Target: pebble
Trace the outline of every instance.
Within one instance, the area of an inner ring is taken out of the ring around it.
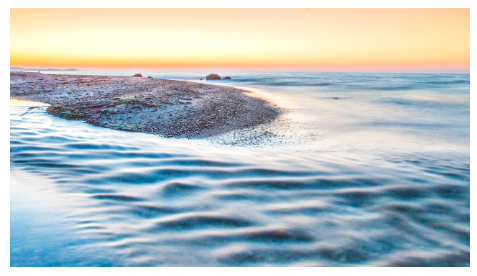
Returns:
[[[67,119],[82,120],[92,124],[114,129],[155,134],[166,137],[185,138],[204,138],[224,133],[230,131],[270,123],[278,117],[281,111],[264,100],[246,95],[247,91],[231,87],[181,81],[126,77],[67,75],[54,75],[24,72],[10,72],[10,97],[17,99],[38,101],[51,104],[47,111],[52,115]]]

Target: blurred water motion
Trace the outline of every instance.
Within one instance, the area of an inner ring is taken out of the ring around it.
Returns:
[[[213,83],[246,87],[287,110],[281,117],[267,127],[239,131],[204,140],[166,139],[150,135],[116,131],[52,117],[45,112],[46,105],[28,102],[11,102],[10,113],[11,213],[11,266],[359,266],[470,266],[470,154],[469,149],[470,75],[404,74],[298,73],[282,72],[226,72],[233,80]],[[156,73],[152,76],[175,79],[198,80],[200,72]]]

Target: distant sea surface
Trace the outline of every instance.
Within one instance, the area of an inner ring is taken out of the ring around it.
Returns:
[[[143,72],[143,76],[227,85],[243,88],[281,108],[284,113],[271,124],[232,132],[201,140],[167,139],[152,135],[117,131],[53,117],[46,113],[46,104],[10,100],[10,183],[11,193],[10,250],[11,266],[470,266],[470,74],[311,73],[307,72],[205,72],[194,71]],[[77,71],[57,74],[131,75],[138,72]],[[208,73],[230,76],[232,80],[202,81]]]

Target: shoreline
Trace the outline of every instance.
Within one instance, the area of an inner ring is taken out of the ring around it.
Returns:
[[[199,139],[215,136],[235,130],[248,128],[271,122],[281,114],[281,110],[264,99],[247,95],[249,91],[233,87],[184,81],[138,77],[83,75],[44,74],[28,72],[10,72],[10,97],[13,99],[35,101],[50,104],[46,111],[51,115],[69,120],[82,120],[90,124],[107,128],[119,130],[152,134],[172,138],[180,138]]]

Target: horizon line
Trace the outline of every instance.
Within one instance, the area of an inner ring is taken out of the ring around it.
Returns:
[[[212,67],[214,66],[206,67],[158,67],[154,68],[148,67],[80,67],[71,66],[65,67],[64,66],[58,67],[53,66],[43,67],[20,66],[16,65],[17,66],[10,66],[10,70],[20,68],[24,70],[52,70],[65,71],[69,70],[84,71],[121,71],[142,70],[147,72],[152,71],[204,71],[211,70],[234,71],[271,71],[306,72],[341,73],[425,73],[439,73],[462,74],[470,74],[470,68],[438,68],[434,69],[428,68],[421,68],[417,69],[409,68],[368,68],[364,69],[348,68],[342,68],[338,69],[334,68],[296,68],[258,67],[251,67],[247,68],[243,67]]]

